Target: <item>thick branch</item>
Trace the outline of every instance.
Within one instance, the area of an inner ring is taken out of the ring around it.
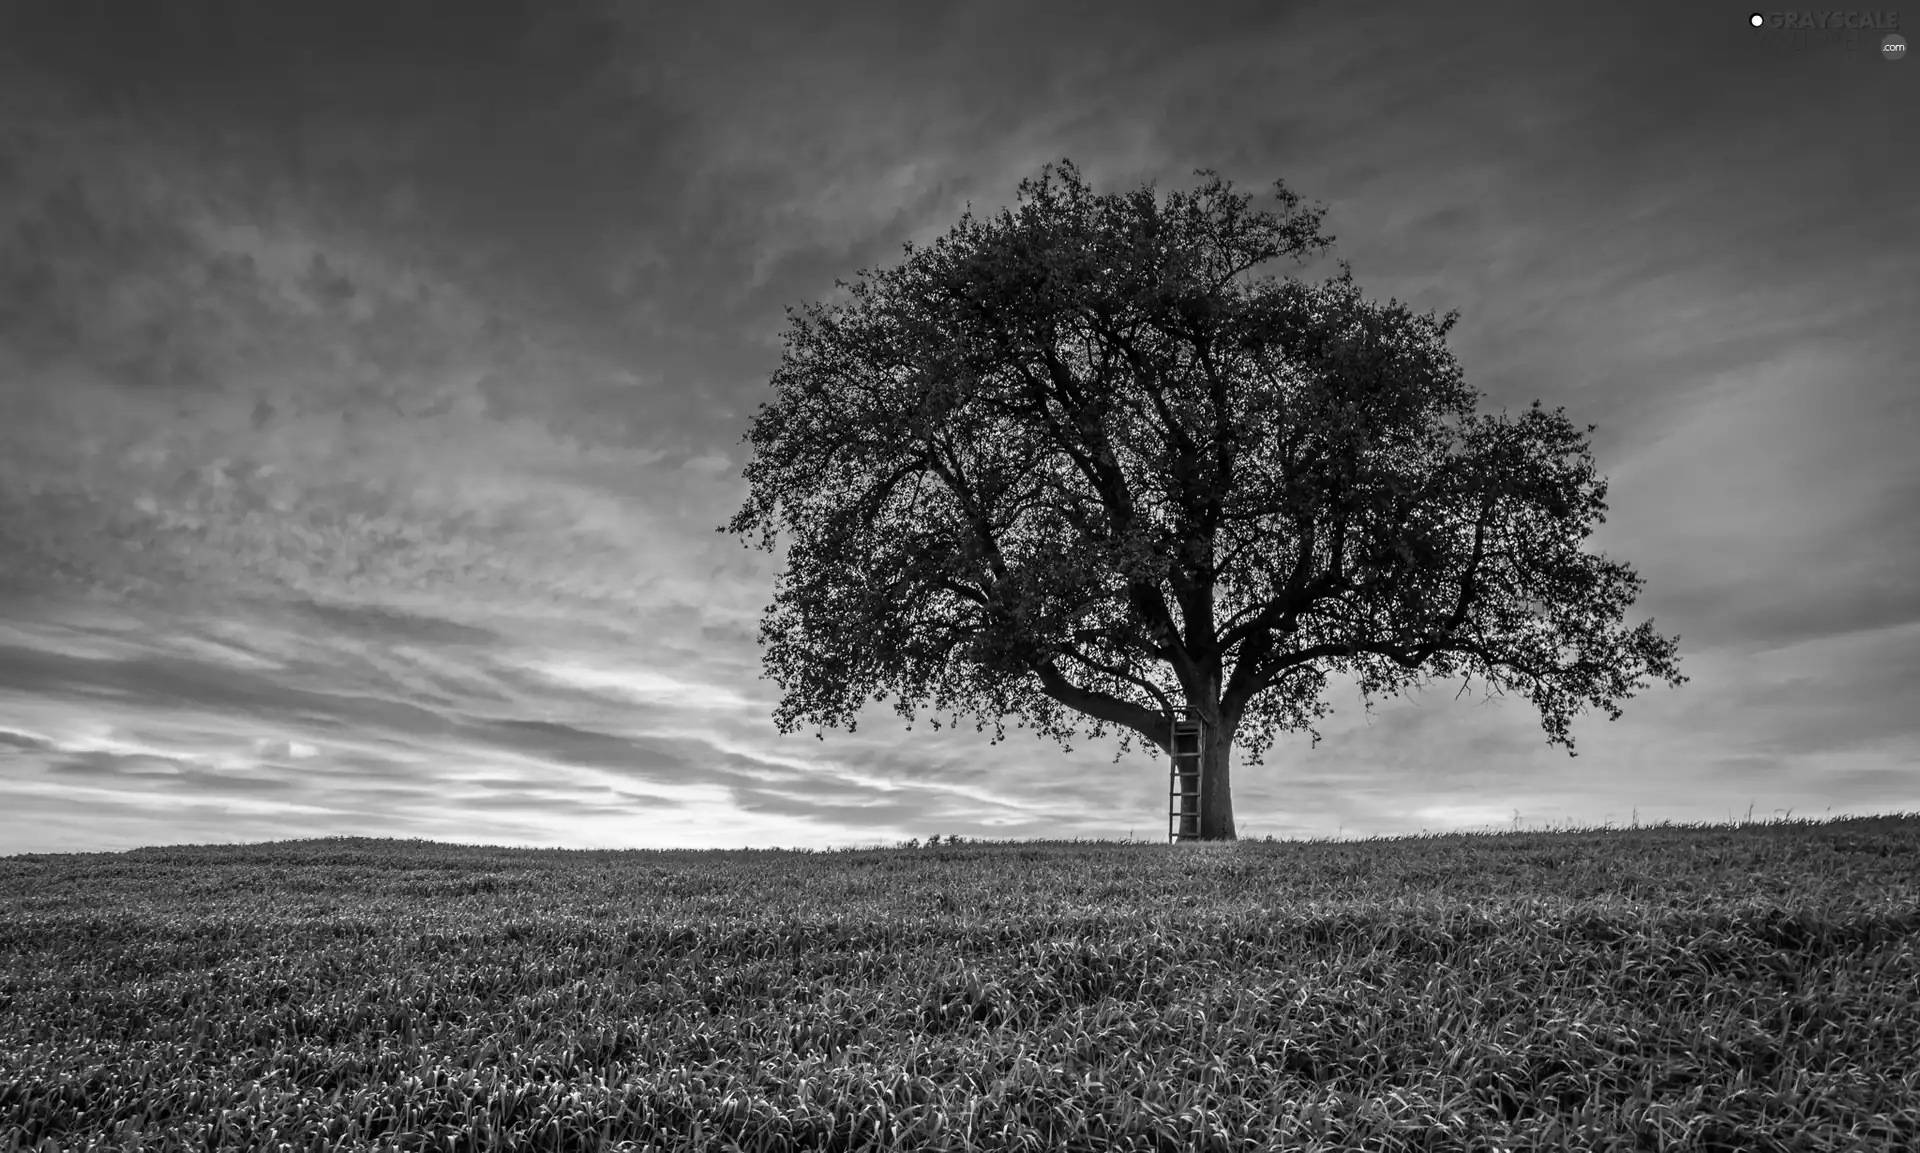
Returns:
[[[1102,692],[1087,690],[1071,683],[1049,661],[1034,668],[1045,694],[1058,702],[1086,715],[1135,730],[1165,752],[1171,751],[1165,729],[1165,716]]]
[[[1173,705],[1160,688],[1148,680],[1133,673],[1127,669],[1094,660],[1075,648],[1069,648],[1061,654],[1072,658],[1093,670],[1133,684],[1144,689],[1161,702],[1163,709],[1171,711]]]

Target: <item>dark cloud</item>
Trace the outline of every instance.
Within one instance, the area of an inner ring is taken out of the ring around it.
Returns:
[[[193,795],[211,793],[266,794],[291,792],[297,787],[276,772],[216,772],[202,767],[189,759],[156,756],[148,754],[123,754],[95,750],[69,754],[47,760],[46,771],[54,777],[77,777],[111,781],[118,780],[148,791],[178,792]]]
[[[641,807],[671,810],[682,806],[682,802],[670,798],[611,796],[597,801],[584,794],[557,796],[522,789],[504,790],[460,798],[462,806],[482,812],[536,812],[542,816],[560,819],[603,816],[637,812]]]
[[[127,755],[101,751],[89,751],[67,755],[48,761],[48,771],[56,775],[96,778],[131,778],[143,781],[169,777],[180,771],[181,763],[175,759],[142,754]]]
[[[0,317],[5,317],[10,348],[34,360],[83,352],[116,380],[132,387],[178,389],[201,394],[216,386],[223,368],[209,344],[205,305],[180,294],[156,294],[133,304],[126,290],[166,275],[182,262],[199,263],[190,240],[176,222],[160,218],[147,207],[100,191],[77,173],[54,179],[43,190],[20,189],[10,228],[0,223],[0,266],[9,270],[0,279]],[[38,149],[0,138],[0,149],[25,153],[23,161],[39,159]]]
[[[1685,622],[1688,637],[1701,644],[1758,649],[1779,648],[1819,639],[1907,628],[1920,624],[1920,583],[1878,584],[1835,582],[1819,588],[1803,581],[1797,590],[1754,574],[1713,587],[1670,584],[1659,593],[1660,619]]]
[[[665,786],[709,783],[748,788],[770,776],[787,785],[805,781],[806,774],[789,768],[764,764],[735,754],[720,753],[701,742],[654,737],[625,737],[555,722],[506,719],[474,723],[462,730],[467,738],[484,745],[532,755],[559,763],[614,770],[635,780]]]
[[[747,788],[737,791],[733,804],[743,812],[863,830],[882,830],[909,825],[916,828],[939,823],[938,813],[921,796],[863,800],[853,804],[843,795],[822,795],[817,798]]]
[[[4,730],[0,730],[0,745],[10,746],[15,749],[30,751],[39,751],[53,748],[51,744],[41,739],[21,733]]]
[[[502,0],[450,3],[430,0],[399,11],[361,0],[319,6],[231,4],[220,0],[184,0],[178,5],[116,12],[85,6],[11,5],[5,15],[6,44],[20,58],[68,78],[79,92],[125,116],[172,116],[191,110],[223,122],[252,121],[273,128],[296,127],[311,110],[335,111],[365,121],[450,98],[496,110],[546,102],[556,90],[609,63],[610,42],[600,24],[580,11],[546,13]]]
[[[1820,783],[1837,805],[1846,807],[1885,804],[1888,798],[1911,807],[1920,805],[1920,768],[1906,767],[1859,769],[1822,775]]]
[[[742,624],[728,623],[713,625],[703,625],[700,631],[700,638],[710,644],[748,648],[757,644],[758,630]]]
[[[419,736],[451,733],[454,725],[441,715],[402,702],[286,686],[263,674],[174,657],[150,656],[119,659],[78,657],[37,649],[0,645],[0,687],[73,701],[110,700],[147,708],[194,708],[266,722],[293,723],[350,731],[373,729]]]
[[[631,739],[547,721],[500,720],[472,726],[473,733],[491,745],[540,754],[565,763],[591,767],[640,768],[649,772],[664,759],[680,763],[682,758],[669,754],[666,744]]]
[[[383,607],[334,604],[308,601],[290,607],[332,633],[370,641],[410,643],[440,646],[483,646],[497,643],[502,639],[495,631]]]
[[[1750,786],[1756,783],[1774,784],[1790,776],[1792,772],[1792,762],[1779,756],[1747,754],[1723,757],[1714,762],[1710,771],[1717,777],[1736,787]]]

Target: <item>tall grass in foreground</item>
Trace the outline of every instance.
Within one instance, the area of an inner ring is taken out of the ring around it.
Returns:
[[[0,859],[0,1149],[300,1150],[1585,1149],[1803,1150],[1920,1148],[1920,815],[1813,822],[1204,846],[1096,843],[971,844],[845,852],[568,852],[339,840]]]

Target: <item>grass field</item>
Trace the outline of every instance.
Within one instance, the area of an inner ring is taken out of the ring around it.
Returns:
[[[634,852],[519,850],[356,839],[0,858],[0,1148],[268,1150],[1603,1149],[1800,1150],[1920,1148],[1920,815],[1895,817],[1335,842],[946,844],[859,851]]]

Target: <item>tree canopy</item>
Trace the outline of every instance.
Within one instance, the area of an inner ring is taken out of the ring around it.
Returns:
[[[1169,752],[1167,709],[1198,708],[1217,737],[1207,752],[1203,837],[1233,837],[1227,761],[1238,738],[1256,766],[1278,731],[1315,730],[1329,673],[1351,675],[1368,699],[1455,675],[1532,701],[1549,742],[1575,751],[1570,719],[1592,706],[1614,717],[1649,675],[1679,686],[1675,639],[1622,621],[1642,582],[1629,567],[1582,548],[1607,507],[1585,434],[1558,409],[1484,414],[1444,340],[1457,319],[1364,299],[1348,266],[1321,284],[1254,273],[1277,258],[1303,259],[1329,248],[1323,216],[1276,181],[1277,212],[1260,210],[1209,169],[1197,190],[1157,199],[1153,186],[1097,197],[1068,160],[1020,183],[1018,207],[981,222],[968,211],[947,235],[849,286],[846,300],[792,310],[773,403],[761,405],[750,431],[749,500],[721,531],[753,535],[768,552],[783,527],[792,543],[760,632],[766,668],[785,694],[774,719],[784,734],[806,721],[853,730],[861,703],[894,695],[910,729],[918,704],[993,720],[997,743],[1011,715],[1071,750],[1071,712],[1089,718],[1092,738],[1119,727],[1121,757],[1136,734]]]

